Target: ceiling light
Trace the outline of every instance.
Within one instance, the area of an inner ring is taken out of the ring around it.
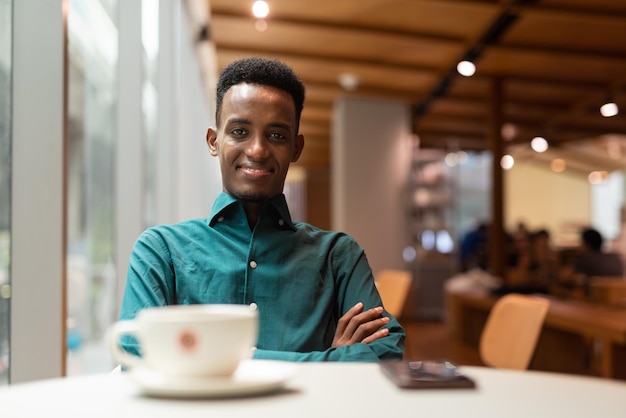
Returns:
[[[339,75],[338,80],[339,84],[346,90],[351,91],[356,89],[360,85],[360,80],[358,76],[354,74],[348,73],[343,73]]]
[[[604,182],[605,182],[608,177],[608,173],[605,171],[593,171],[595,172],[591,172],[588,176],[588,179],[589,183],[593,185],[600,184]]]
[[[559,158],[555,158],[557,159],[552,160],[550,166],[553,172],[558,173],[563,172],[566,168],[566,164],[565,160]]]
[[[610,100],[603,104],[600,108],[600,113],[605,117],[611,117],[617,115],[619,111],[617,104],[612,100]]]
[[[503,169],[507,170],[511,169],[514,165],[514,160],[513,156],[509,155],[503,155],[500,161],[500,164]]]
[[[258,18],[262,19],[268,16],[269,12],[269,7],[266,1],[260,0],[258,0],[253,4],[252,9],[253,15]]]
[[[518,133],[518,128],[512,123],[506,123],[502,125],[501,131],[501,135],[505,141],[510,141],[514,139],[517,135]]]
[[[546,152],[549,146],[547,141],[544,137],[538,136],[534,138],[533,138],[531,142],[531,148],[536,152],[541,153]]]
[[[470,61],[465,60],[460,62],[457,65],[457,71],[462,75],[467,77],[471,76],[475,73],[476,69],[476,67],[474,63]]]

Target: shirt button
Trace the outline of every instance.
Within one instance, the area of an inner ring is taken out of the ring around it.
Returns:
[[[249,262],[249,264],[251,268],[255,269],[257,266],[257,262],[253,260]]]
[[[279,219],[278,223],[281,227],[282,226],[285,224],[285,221],[282,219]]]
[[[249,306],[251,310],[256,311],[258,307],[256,303],[252,302]]]
[[[219,216],[217,219],[218,224],[219,223],[223,222],[224,218],[223,216]]]

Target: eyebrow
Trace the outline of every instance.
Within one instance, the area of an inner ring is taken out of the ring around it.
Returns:
[[[250,120],[242,118],[232,118],[234,119],[230,119],[226,120],[226,123],[229,124],[233,123],[244,124],[250,124],[252,123]]]
[[[291,132],[292,128],[290,124],[288,123],[277,122],[273,122],[268,124],[269,128],[270,127],[287,130]],[[242,118],[231,118],[233,119],[227,119],[226,124],[242,124],[251,125],[252,123],[253,122],[248,119]]]
[[[278,128],[287,130],[291,132],[292,128],[290,124],[286,123],[278,122],[274,122],[269,124],[270,127]]]

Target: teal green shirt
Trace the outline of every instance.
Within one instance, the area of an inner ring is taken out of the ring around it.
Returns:
[[[292,222],[283,194],[268,201],[261,210],[257,224],[251,231],[241,202],[226,193],[221,193],[216,200],[210,218],[192,220],[149,228],[137,240],[131,254],[126,287],[119,319],[133,319],[141,308],[177,304],[256,304],[259,315],[259,335],[254,358],[300,361],[376,361],[384,359],[399,359],[403,356],[405,333],[397,320],[387,313],[389,335],[370,344],[361,343],[337,348],[331,347],[338,319],[358,302],[363,302],[365,310],[382,305],[364,250],[347,234],[324,231],[305,223]],[[126,349],[137,352],[137,347],[128,342]]]

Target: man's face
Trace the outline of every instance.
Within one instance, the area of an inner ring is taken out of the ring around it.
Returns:
[[[290,163],[298,160],[303,147],[303,137],[296,132],[296,115],[294,101],[288,92],[273,87],[257,84],[241,83],[230,88],[224,96],[217,130],[210,128],[207,133],[207,141],[211,154],[219,157],[224,191],[239,199],[246,201],[261,202],[282,193],[286,176]]]

